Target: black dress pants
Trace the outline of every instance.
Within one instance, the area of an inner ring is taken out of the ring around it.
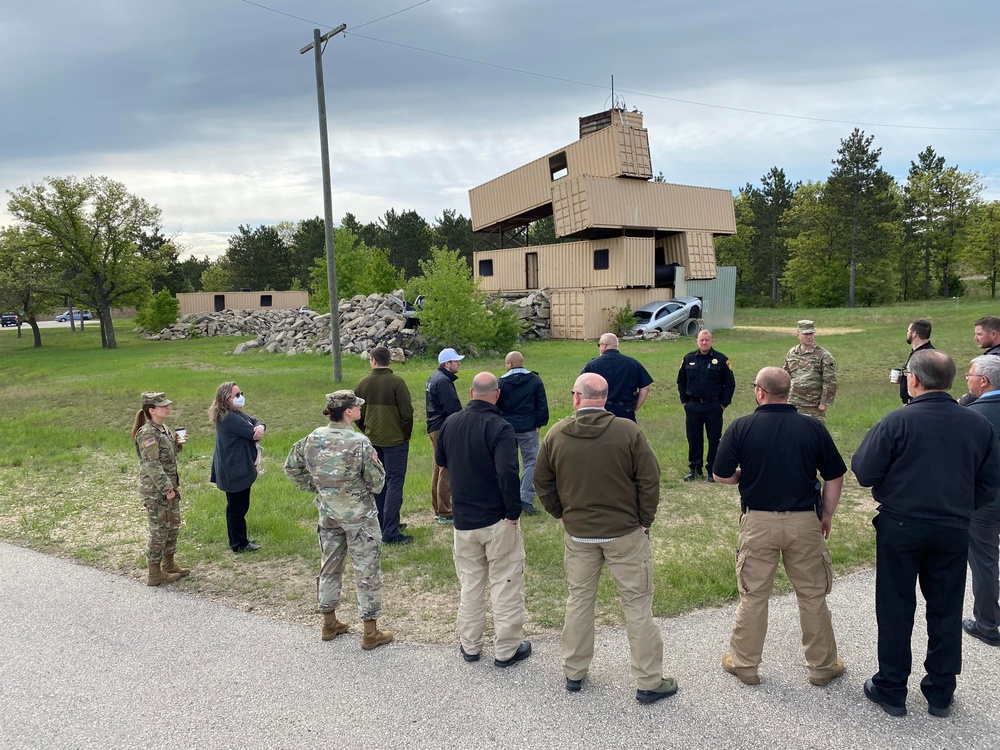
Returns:
[[[926,675],[921,682],[921,690],[930,705],[941,708],[949,706],[956,687],[956,677],[961,671],[962,622],[969,537],[968,530],[914,521],[903,516],[883,511],[872,520],[876,530],[876,613],[878,628],[878,672],[871,678],[886,702],[896,706],[905,706],[908,679],[912,665],[911,639],[916,607],[916,586],[918,582],[926,604],[928,644],[924,664]]]
[[[688,456],[689,467],[693,470],[700,470],[703,465],[703,455],[704,445],[703,430],[707,434],[708,448],[706,467],[710,473],[713,466],[722,433],[723,421],[723,410],[720,402],[716,401],[703,403],[694,401],[689,401],[684,405],[686,417],[686,431],[689,451]]]
[[[249,509],[252,484],[243,490],[236,492],[226,492],[227,503],[226,508],[226,518],[229,544],[233,552],[247,545],[248,541],[245,517]]]

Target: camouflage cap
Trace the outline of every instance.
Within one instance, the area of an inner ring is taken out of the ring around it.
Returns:
[[[365,400],[356,396],[352,390],[339,390],[326,395],[326,402],[329,409],[357,406],[364,405]]]
[[[174,402],[166,398],[166,394],[163,392],[143,392],[141,398],[143,406],[155,406],[160,407],[169,405]]]
[[[814,321],[810,320],[799,320],[797,323],[797,330],[799,334],[814,334],[816,330]]]

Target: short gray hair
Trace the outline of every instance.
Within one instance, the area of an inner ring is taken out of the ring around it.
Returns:
[[[992,355],[984,355],[974,358],[971,362],[976,374],[985,377],[990,383],[993,389],[1000,389],[1000,357]]]
[[[908,366],[910,372],[926,390],[949,391],[953,385],[957,368],[952,358],[941,350],[924,350],[914,352]]]

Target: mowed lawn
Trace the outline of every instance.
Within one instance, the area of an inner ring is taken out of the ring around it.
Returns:
[[[239,337],[149,343],[130,330],[130,321],[118,321],[119,350],[102,351],[97,325],[88,325],[83,334],[43,329],[43,349],[33,350],[30,337],[4,328],[0,340],[0,538],[126,574],[140,584],[144,575],[145,515],[135,490],[137,460],[128,435],[142,390],[163,390],[176,402],[171,425],[187,427],[190,437],[181,458],[183,524],[178,557],[195,572],[172,586],[272,616],[315,623],[316,518],[310,495],[295,490],[281,469],[292,443],[322,423],[323,394],[340,387],[352,387],[368,370],[368,362],[345,358],[343,385],[334,385],[330,359],[311,355],[230,354]],[[839,391],[827,423],[847,462],[868,428],[887,412],[900,406],[897,387],[888,383],[888,371],[906,361],[906,324],[918,316],[933,320],[933,344],[955,356],[959,371],[953,395],[964,393],[963,372],[978,351],[972,339],[973,320],[997,309],[982,297],[870,309],[738,310],[735,330],[716,331],[716,347],[732,359],[737,381],[736,397],[725,422],[754,409],[751,382],[761,366],[781,365],[800,317],[817,321],[817,341],[837,358]],[[655,613],[663,617],[736,597],[733,566],[739,510],[737,488],[681,482],[687,466],[684,420],[675,385],[681,358],[695,346],[692,338],[668,342],[624,343],[621,351],[642,361],[656,381],[638,420],[657,453],[662,469],[661,506],[651,536],[656,558]],[[452,638],[458,589],[451,560],[451,528],[436,523],[430,507],[431,454],[423,417],[424,383],[437,361],[424,358],[393,367],[409,384],[417,412],[402,512],[416,543],[383,551],[384,621],[406,640],[442,641]],[[262,551],[235,557],[225,544],[224,495],[208,482],[214,436],[206,412],[218,384],[234,379],[247,395],[246,411],[266,423],[264,472],[254,486],[248,524]],[[531,633],[560,627],[565,596],[560,526],[544,514],[523,519],[527,558],[527,598]],[[522,345],[527,367],[540,373],[546,385],[553,422],[570,412],[570,389],[583,364],[598,353],[594,342],[529,342]],[[870,565],[874,556],[873,502],[850,476],[829,544],[838,573]],[[465,362],[457,384],[464,404],[472,376],[483,369],[502,374],[503,353]],[[613,585],[604,576],[598,611],[602,623],[621,621]],[[356,617],[351,580],[347,580],[342,612]]]

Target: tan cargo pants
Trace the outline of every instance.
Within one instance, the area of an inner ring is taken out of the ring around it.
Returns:
[[[780,554],[787,575],[795,591],[798,603],[803,646],[810,676],[824,678],[832,674],[837,658],[837,648],[826,598],[831,589],[833,581],[831,559],[823,539],[820,522],[814,511],[778,512],[749,510],[741,518],[736,571],[740,600],[730,644],[733,665],[742,676],[757,675],[767,629],[768,606]]]

